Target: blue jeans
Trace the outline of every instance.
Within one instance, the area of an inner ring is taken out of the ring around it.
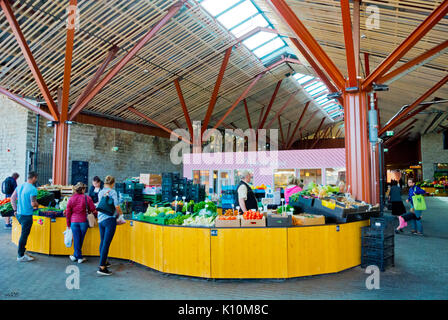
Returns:
[[[87,222],[83,222],[81,223],[71,223],[71,227],[73,235],[74,253],[74,257],[77,259],[81,259],[83,258],[82,253],[82,247],[85,235],[88,229],[88,224]]]
[[[421,220],[420,220],[422,215],[422,211],[418,210],[415,210],[415,216],[418,218],[412,220],[413,226],[413,230],[416,230],[418,232],[423,233],[423,229]]]
[[[26,250],[26,246],[27,240],[31,230],[33,222],[33,215],[18,215],[17,218],[21,226],[21,234],[18,245],[18,257],[23,257]]]
[[[109,248],[115,233],[116,227],[116,219],[115,217],[113,218],[108,218],[105,220],[99,223],[100,237],[101,239],[99,251],[100,251],[100,266],[105,266],[107,260]]]

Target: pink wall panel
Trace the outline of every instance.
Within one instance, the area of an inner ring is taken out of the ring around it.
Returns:
[[[345,167],[345,149],[340,149],[319,149],[297,150],[278,151],[268,152],[247,152],[195,154],[185,154],[183,158],[184,163],[184,177],[191,179],[193,170],[199,170],[250,169],[254,170],[254,184],[257,185],[263,184],[268,185],[272,185],[273,181],[273,169],[323,169],[323,179],[325,179],[324,168],[338,168]]]

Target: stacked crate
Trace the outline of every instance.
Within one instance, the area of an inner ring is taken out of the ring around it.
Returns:
[[[200,202],[205,200],[205,185],[196,184],[192,184],[190,193],[187,197],[187,201],[192,200],[196,203]]]
[[[174,186],[175,182],[178,178],[175,173],[163,173],[162,176],[162,202],[171,202],[175,196],[174,191]]]
[[[143,201],[143,190],[145,186],[146,185],[142,184],[133,182],[126,181],[128,182],[125,182],[125,193],[130,195],[131,196],[133,201]]]
[[[229,186],[222,186],[222,190],[221,205],[223,209],[231,209],[235,202],[235,196],[237,188],[237,186],[231,186],[233,185]]]
[[[162,202],[171,202],[175,200],[177,195],[177,200],[183,200],[184,196],[186,201],[192,200],[195,202],[205,201],[205,185],[193,184],[193,181],[186,178],[180,178],[178,173],[162,173]]]
[[[370,265],[377,265],[381,271],[385,271],[390,266],[394,266],[394,217],[381,217],[379,218],[370,218],[370,227],[363,227],[362,232],[361,268],[365,268]]]

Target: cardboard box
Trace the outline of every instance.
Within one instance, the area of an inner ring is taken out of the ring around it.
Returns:
[[[310,214],[299,214],[293,216],[293,225],[300,225],[304,226],[317,225],[324,225],[325,223],[325,216],[321,215],[313,215],[313,219],[305,216]]]
[[[218,216],[215,220],[215,226],[216,228],[235,227],[241,227],[241,220],[238,216],[236,220],[219,220],[219,218]]]
[[[162,179],[161,175],[155,174],[140,174],[140,183],[146,185],[161,185],[162,183]]]
[[[247,220],[243,218],[241,220],[241,227],[266,227],[266,218],[264,215],[262,219],[255,219]]]

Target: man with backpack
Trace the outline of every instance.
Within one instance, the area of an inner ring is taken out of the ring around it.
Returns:
[[[19,178],[19,174],[17,173],[13,173],[11,177],[8,177],[3,181],[2,186],[2,193],[5,194],[5,198],[11,198],[12,195],[17,187],[17,179]],[[11,229],[12,227],[11,221],[11,217],[4,217],[5,223],[5,229]]]

